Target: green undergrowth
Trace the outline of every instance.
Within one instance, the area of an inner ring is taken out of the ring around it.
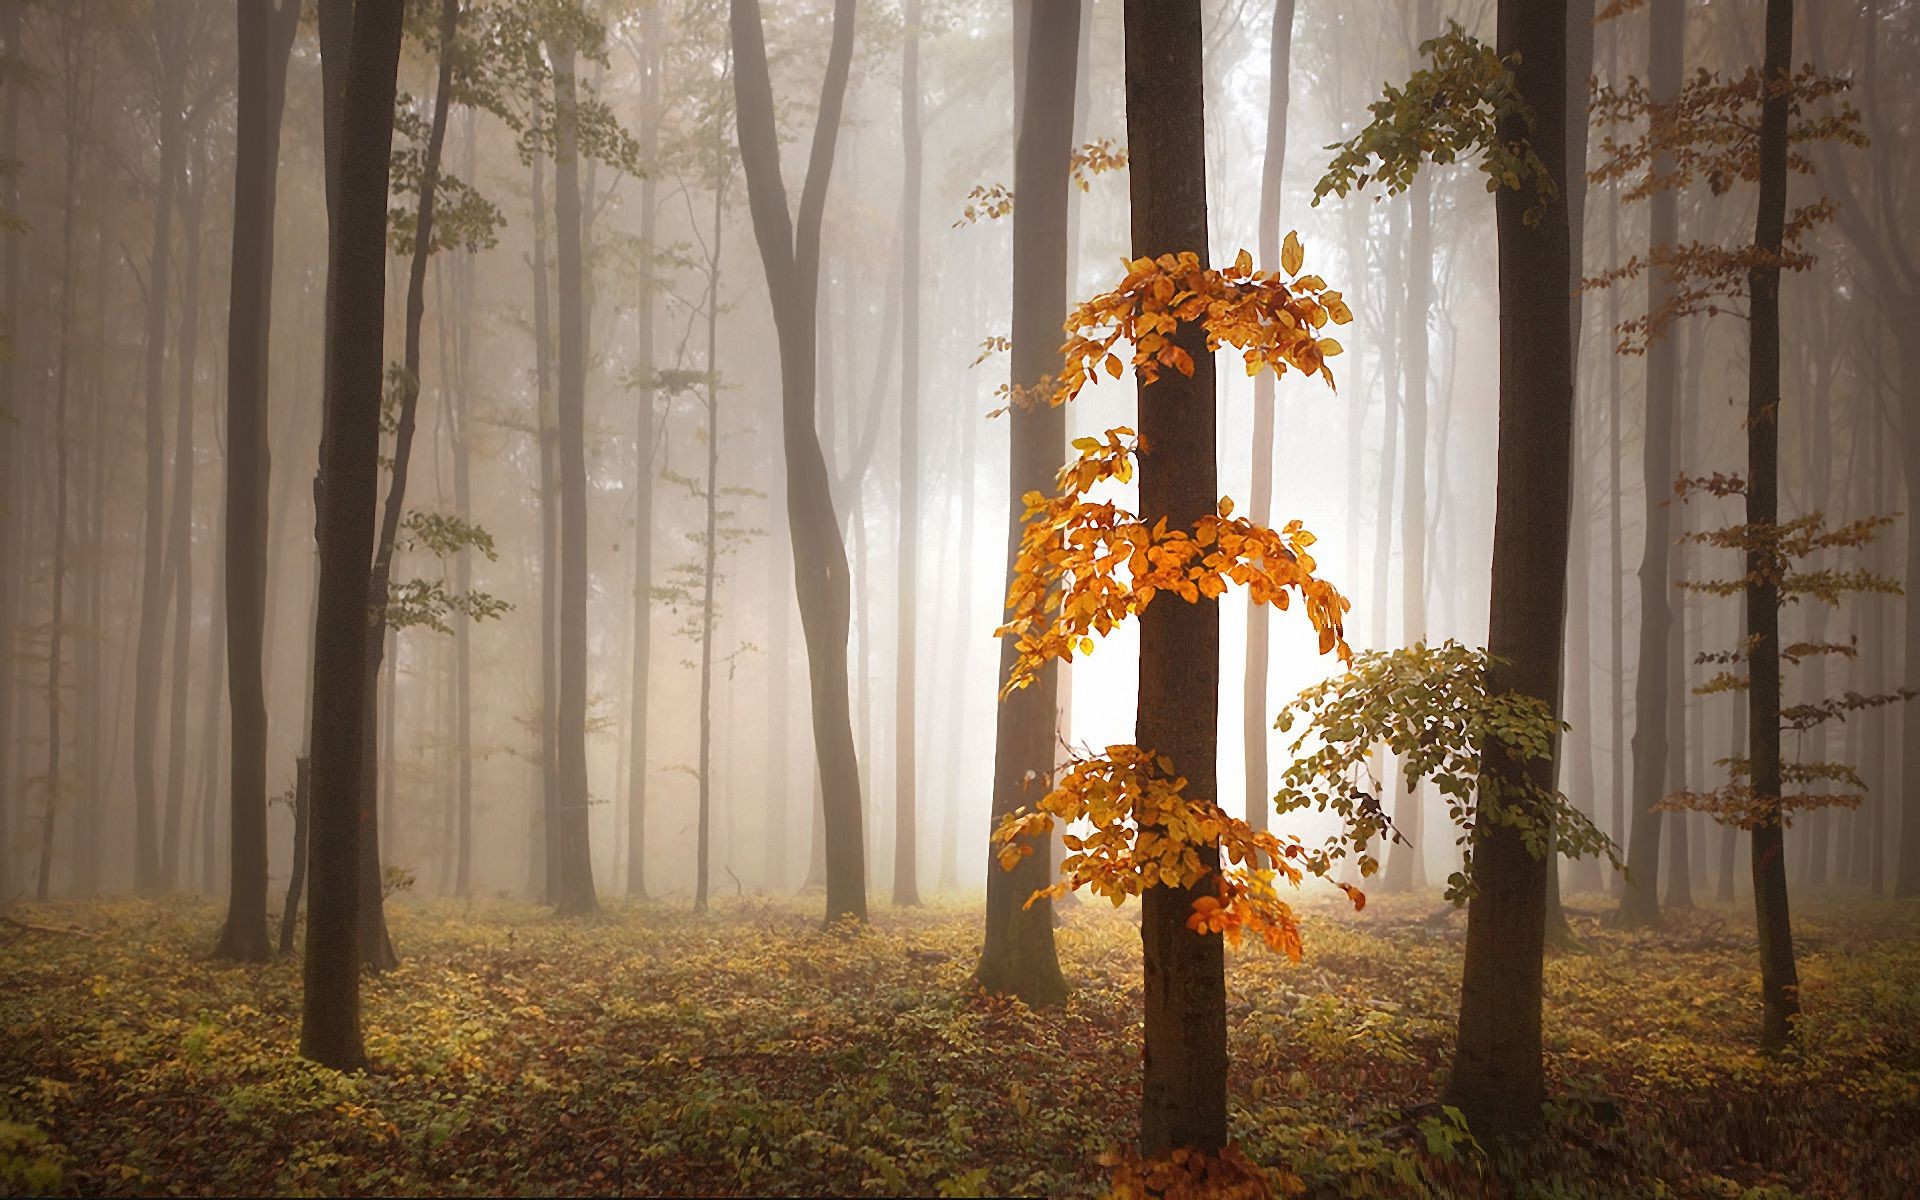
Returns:
[[[1065,915],[1059,946],[1074,995],[1065,1010],[1036,1012],[969,987],[980,917],[970,902],[879,912],[870,930],[850,936],[819,931],[817,901],[744,898],[703,917],[660,905],[619,906],[593,922],[562,922],[519,902],[396,904],[390,920],[403,965],[365,983],[364,1022],[373,1071],[348,1077],[298,1059],[299,963],[244,968],[206,960],[220,910],[206,900],[104,900],[15,907],[0,932],[0,1193],[139,1194],[1099,1194],[1105,1178],[1100,1155],[1128,1140],[1138,1103],[1140,982],[1136,910],[1076,905]],[[1229,974],[1234,1135],[1252,1159],[1297,1175],[1311,1196],[1888,1196],[1920,1193],[1920,907],[1832,901],[1797,914],[1805,1016],[1797,1052],[1771,1060],[1750,1049],[1758,1012],[1751,928],[1744,913],[1705,911],[1648,934],[1614,932],[1592,916],[1608,906],[1601,896],[1572,898],[1581,949],[1547,963],[1548,1136],[1520,1150],[1480,1146],[1438,1105],[1457,997],[1462,920],[1431,902],[1386,897],[1359,913],[1306,906],[1304,964],[1253,951],[1233,956]]]

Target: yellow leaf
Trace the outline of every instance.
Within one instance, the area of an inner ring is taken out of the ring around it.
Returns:
[[[1218,510],[1219,514],[1222,518],[1230,517],[1234,509],[1234,504],[1232,500],[1229,496],[1222,496],[1219,502]]]
[[[1297,274],[1304,264],[1304,250],[1296,232],[1290,231],[1284,239],[1280,264],[1289,275]]]
[[[1324,357],[1331,357],[1343,353],[1343,347],[1336,339],[1330,338],[1318,339],[1316,345]]]
[[[1250,273],[1253,269],[1252,258],[1246,249],[1242,247],[1237,256],[1235,262],[1235,270],[1242,275]]]

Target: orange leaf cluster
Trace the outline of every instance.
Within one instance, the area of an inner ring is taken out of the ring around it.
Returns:
[[[1059,472],[1061,492],[1050,497],[1036,491],[1025,496],[1027,522],[1007,600],[1008,618],[995,635],[1016,637],[1017,658],[1002,694],[1027,686],[1046,662],[1092,651],[1094,635],[1104,636],[1121,622],[1140,613],[1163,590],[1189,602],[1221,596],[1230,582],[1247,587],[1252,600],[1285,609],[1297,593],[1318,636],[1320,653],[1337,652],[1343,662],[1351,658],[1342,623],[1351,603],[1315,572],[1316,563],[1307,550],[1317,540],[1295,520],[1278,531],[1232,516],[1232,502],[1223,497],[1217,515],[1200,518],[1192,530],[1169,529],[1164,519],[1150,525],[1115,502],[1087,500],[1085,494],[1104,481],[1127,483],[1142,445],[1131,429],[1121,427],[1075,441],[1077,457]]]
[[[1296,1196],[1305,1193],[1305,1183],[1290,1171],[1266,1169],[1249,1159],[1237,1144],[1230,1144],[1216,1155],[1183,1146],[1151,1159],[1143,1159],[1134,1148],[1102,1156],[1102,1163],[1112,1170],[1111,1198],[1117,1200],[1272,1200],[1277,1196]]]
[[[1115,346],[1123,340],[1131,345],[1131,364],[1142,381],[1153,382],[1164,367],[1192,375],[1192,356],[1174,340],[1182,324],[1197,323],[1204,329],[1209,353],[1229,344],[1241,350],[1250,376],[1267,367],[1281,374],[1289,367],[1333,381],[1325,360],[1342,352],[1337,340],[1317,336],[1327,324],[1346,324],[1353,315],[1341,296],[1316,275],[1298,275],[1305,257],[1298,236],[1289,232],[1282,250],[1283,273],[1255,271],[1251,255],[1243,249],[1229,268],[1206,268],[1192,251],[1127,261],[1125,277],[1115,289],[1084,301],[1074,309],[1065,326],[1069,336],[1061,351],[1067,363],[1057,382],[1053,403],[1069,401],[1102,370],[1117,378],[1124,368]]]

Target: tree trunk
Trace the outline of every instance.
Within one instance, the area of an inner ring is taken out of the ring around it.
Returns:
[[[1011,389],[1016,400],[1041,386],[1058,368],[1061,324],[1067,311],[1066,276],[1070,147],[1080,0],[1061,0],[1032,8],[1021,95],[1026,110],[1016,112],[1015,192],[1020,199],[1013,216]],[[1028,899],[1052,880],[1045,846],[1039,846],[1010,870],[1002,870],[989,846],[983,950],[974,978],[986,991],[1017,996],[1033,1005],[1064,1003],[1066,993],[1055,946],[1051,901]],[[1038,802],[1052,777],[1059,664],[1043,665],[1032,684],[1001,699],[996,714],[991,824],[995,828],[1007,815]],[[1032,490],[1050,491],[1067,447],[1065,409],[1040,401],[1010,408],[1007,545],[1007,579],[1010,586],[1025,527],[1023,495]],[[1014,638],[1001,638],[996,688],[1006,679],[1018,656]],[[972,529],[966,528],[955,560],[970,561]],[[969,488],[974,472],[963,468],[958,481]]]
[[[865,922],[867,905],[859,773],[848,704],[847,645],[849,597],[846,549],[834,512],[829,476],[816,429],[815,328],[821,221],[847,86],[853,42],[854,0],[835,0],[831,44],[797,221],[789,216],[780,167],[777,129],[759,0],[730,0],[738,131],[754,229],[768,281],[779,345],[788,517],[792,535],[796,593],[807,647],[814,736],[823,792],[828,924],[847,917]]]
[[[1757,799],[1775,802],[1774,813],[1753,828],[1752,868],[1764,1007],[1761,1047],[1778,1050],[1790,1042],[1799,1007],[1784,858],[1784,822],[1781,812],[1779,582],[1780,567],[1770,553],[1751,548],[1747,554],[1746,612],[1750,636],[1749,740],[1752,789]],[[1793,3],[1789,0],[1767,0],[1764,77],[1779,84],[1766,95],[1761,114],[1759,190],[1754,246],[1775,265],[1755,265],[1749,272],[1749,389],[1747,419],[1749,470],[1746,521],[1751,529],[1773,529],[1778,521],[1778,446],[1780,387],[1779,251],[1782,243],[1787,193],[1789,90],[1785,85],[1792,68]]]
[[[327,398],[318,494],[319,579],[312,732],[313,810],[310,816],[310,892],[301,1047],[304,1056],[340,1070],[366,1065],[359,1025],[359,877],[363,718],[367,708],[368,600],[379,471],[387,209],[393,109],[402,26],[402,4],[391,2],[361,5],[352,22],[337,133],[339,157],[337,217],[330,232]],[[325,24],[346,15],[322,4],[322,46],[339,35]]]
[[[165,468],[163,430],[165,348],[170,297],[172,212],[179,175],[185,60],[185,31],[165,4],[155,0],[153,30],[158,70],[158,163],[152,231],[144,373],[145,411],[145,475],[141,597],[133,708],[133,774],[135,813],[134,886],[145,893],[161,886],[160,834],[155,761],[167,600],[163,582]]]
[[[290,874],[278,937],[278,955],[283,958],[291,953],[308,866],[308,839],[311,804],[310,797],[310,759],[303,755],[296,760],[296,777],[293,795],[293,841]]]
[[[1531,225],[1525,213],[1542,199],[1532,191],[1502,187],[1495,194],[1500,320],[1499,421],[1489,649],[1495,660],[1486,682],[1490,691],[1535,697],[1558,715],[1565,628],[1574,377],[1566,289],[1570,265],[1568,209],[1553,200]],[[1478,828],[1468,918],[1457,1047],[1445,1094],[1477,1131],[1497,1135],[1529,1132],[1540,1127],[1545,1091],[1541,1031],[1545,874],[1551,864],[1529,850],[1517,825],[1501,823]],[[1515,117],[1502,123],[1503,140],[1529,139],[1561,196],[1566,194],[1566,0],[1500,0],[1496,49],[1514,60],[1518,92],[1534,113],[1530,131]],[[1483,765],[1487,784],[1501,791],[1501,803],[1521,804],[1539,819],[1538,802],[1523,798],[1522,788],[1551,792],[1556,776],[1552,750],[1545,759],[1520,764],[1490,744]]]
[[[903,263],[903,324],[899,466],[898,585],[897,589],[894,736],[895,806],[893,902],[897,905],[919,905],[918,877],[916,720],[919,510],[920,506],[919,427],[922,182],[923,159],[919,74],[921,0],[905,0],[901,90],[904,166],[902,213]]]
[[[581,219],[577,145],[577,108],[573,46],[566,43],[549,46],[554,65],[556,229],[558,284],[557,458],[560,510],[559,653],[556,721],[559,791],[556,863],[560,874],[556,894],[557,911],[570,915],[597,912],[589,838],[589,799],[585,741],[586,698],[587,536],[584,393],[586,364]]]
[[[706,411],[706,444],[702,594],[700,621],[700,682],[697,861],[695,910],[704,912],[708,908],[711,863],[713,638],[715,621],[714,596],[717,569],[719,500],[718,482],[720,425],[717,355],[718,300],[726,176],[725,170],[715,175],[711,238],[707,257],[706,346],[704,392]]]
[[[1671,644],[1671,582],[1668,575],[1672,537],[1670,497],[1675,471],[1673,451],[1679,358],[1672,328],[1652,341],[1646,353],[1646,395],[1642,466],[1646,510],[1644,547],[1640,571],[1641,617],[1633,744],[1633,814],[1626,877],[1618,919],[1627,928],[1647,927],[1659,921],[1658,891],[1662,812],[1654,806],[1664,797],[1668,763],[1669,656]],[[1685,29],[1685,0],[1651,0],[1649,25],[1650,87],[1656,103],[1670,103],[1680,88]],[[1677,195],[1671,188],[1659,188],[1649,200],[1649,253],[1675,245],[1678,228]],[[1669,271],[1656,269],[1649,276],[1648,312],[1657,313],[1672,299],[1677,284]],[[1674,171],[1671,153],[1656,153],[1651,170],[1656,178]]]
[[[1620,354],[1609,346],[1607,362],[1608,463],[1608,542],[1609,682],[1611,827],[1608,832],[1617,847],[1627,846],[1628,771],[1625,717],[1626,703],[1624,639],[1624,568],[1622,450],[1623,395]],[[1606,263],[1619,262],[1620,187],[1617,181],[1609,194]],[[1610,340],[1620,324],[1620,287],[1607,288],[1607,329]],[[1617,82],[1620,35],[1616,26],[1609,39],[1608,80]],[[1624,895],[1625,874],[1617,869],[1609,872],[1609,890],[1616,895]]]
[[[539,466],[540,556],[540,608],[541,702],[539,715],[539,801],[531,816],[529,891],[554,904],[560,875],[556,868],[559,790],[557,736],[558,674],[557,624],[559,553],[556,453],[553,404],[552,332],[544,153],[537,144],[532,155],[532,269],[534,278],[533,319],[537,389],[536,447]]]
[[[1276,270],[1279,262],[1282,185],[1286,152],[1292,33],[1296,0],[1274,0],[1270,42],[1267,123],[1261,181],[1258,238],[1260,270]],[[1244,797],[1247,822],[1256,831],[1267,831],[1272,801],[1268,775],[1268,744],[1272,729],[1268,693],[1270,647],[1268,606],[1247,601],[1246,654],[1242,707],[1242,732],[1245,760]],[[1275,443],[1275,375],[1264,370],[1254,378],[1253,441],[1249,517],[1256,525],[1271,526]]]
[[[19,492],[15,429],[19,416],[17,351],[20,341],[24,246],[22,230],[0,227],[0,342],[12,352],[0,354],[0,895],[14,895],[12,870],[14,799],[12,790],[14,690],[13,657],[20,587],[16,519]],[[4,39],[4,59],[0,59],[0,89],[4,89],[4,111],[0,118],[0,160],[18,162],[22,60],[21,34],[23,3],[0,3],[0,39]],[[0,173],[0,212],[17,213],[20,208],[18,171]]]
[[[1226,1003],[1221,936],[1197,933],[1186,925],[1195,898],[1213,887],[1210,875],[1191,887],[1149,886],[1141,893],[1144,988],[1144,1065],[1140,1152],[1154,1158],[1180,1147],[1216,1154],[1226,1143]],[[1124,8],[1127,117],[1133,257],[1189,252],[1209,262],[1206,197],[1203,37],[1199,0],[1128,0]],[[1172,761],[1194,801],[1216,801],[1217,708],[1219,684],[1218,601],[1204,596],[1192,603],[1162,592],[1141,613],[1136,743]],[[1139,433],[1149,448],[1139,457],[1140,515],[1144,523],[1185,530],[1215,511],[1219,498],[1215,445],[1215,374],[1202,327],[1183,322],[1173,339],[1194,358],[1191,378],[1172,371],[1138,389]],[[1053,74],[1064,71],[1059,59],[1036,55],[1035,62]],[[1205,866],[1218,866],[1217,845],[1198,847]]]
[[[655,384],[655,292],[650,270],[641,271],[636,302],[636,364],[638,410],[635,422],[635,506],[632,649],[630,708],[626,895],[635,899],[646,899],[646,837],[653,527],[653,439],[657,390]],[[648,5],[642,15],[643,68],[640,85],[642,162],[657,157],[660,125],[661,20],[658,6]],[[657,179],[651,171],[640,180],[639,240],[643,261],[651,263],[657,234]],[[774,685],[784,705],[785,688]],[[778,779],[772,786],[783,788],[786,780]]]
[[[475,287],[474,254],[465,252],[455,268],[454,380],[447,393],[450,399],[448,414],[452,451],[455,510],[463,521],[472,521],[471,450],[468,436],[473,375],[473,311]],[[471,898],[473,845],[472,656],[470,620],[455,621],[454,707],[455,801],[455,894],[462,899]],[[477,169],[477,114],[470,110],[464,128],[464,177],[473,180]],[[456,589],[462,595],[470,594],[473,586],[472,547],[463,541],[455,561]]]

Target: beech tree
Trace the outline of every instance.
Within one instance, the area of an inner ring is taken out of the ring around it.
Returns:
[[[298,0],[280,0],[273,4],[241,4],[238,9],[238,91],[228,344],[226,548],[227,667],[231,717],[231,881],[227,916],[215,951],[216,957],[263,962],[270,953],[267,925],[267,713],[262,674],[268,550],[268,390],[276,185],[287,66],[298,25]]]
[[[361,792],[369,681],[365,668],[370,633],[367,609],[374,545],[374,511],[378,486],[389,159],[404,7],[400,0],[322,4],[321,52],[334,56],[339,89],[337,133],[337,192],[330,219],[325,422],[316,488],[319,571],[313,690],[309,913],[305,950],[301,1053],[324,1065],[348,1071],[366,1065],[359,1021]]]
[[[828,921],[866,919],[866,888],[859,771],[853,740],[846,657],[850,598],[845,544],[833,507],[831,483],[816,427],[816,334],[821,225],[852,58],[855,0],[834,0],[831,47],[797,217],[789,214],[779,160],[777,126],[759,0],[729,0],[738,134],[753,227],[767,278],[779,346],[788,524],[791,530],[796,591],[807,648],[815,747],[823,799]]]

